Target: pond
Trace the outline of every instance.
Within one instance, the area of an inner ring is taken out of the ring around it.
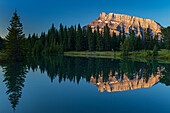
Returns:
[[[50,57],[31,57],[27,58],[24,62],[12,63],[0,63],[0,113],[72,113],[144,113],[170,113],[170,86],[170,64],[159,63],[159,61],[154,59],[148,59],[144,61],[146,62],[141,62],[126,58],[116,59],[93,58],[81,57],[57,56]]]

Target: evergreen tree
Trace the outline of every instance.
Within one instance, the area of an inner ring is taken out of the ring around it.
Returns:
[[[7,28],[8,30],[9,31],[7,36],[6,37],[6,47],[5,51],[8,56],[8,59],[15,60],[21,60],[23,57],[24,56],[26,55],[25,48],[25,37],[23,33],[23,27],[21,22],[20,21],[20,17],[18,15],[16,9],[15,12],[14,11],[13,16],[10,22],[10,27]]]
[[[113,34],[111,40],[111,49],[113,49],[115,51],[117,47],[117,39],[116,34],[113,30]]]
[[[94,45],[94,51],[96,51],[96,47],[97,35],[97,31],[95,30],[93,34],[93,35],[94,40],[93,38]]]
[[[153,45],[157,45],[155,46],[159,49],[158,36],[159,35],[155,35],[153,41]]]
[[[59,43],[62,44],[63,44],[64,31],[63,26],[64,25],[60,24],[59,35]]]
[[[38,35],[38,34],[33,33],[32,37],[31,38],[31,50],[33,50],[33,48],[37,40],[39,40]],[[31,52],[32,54],[32,51]]]
[[[120,48],[120,44],[122,39],[122,33],[120,29],[119,34],[119,35],[117,39],[117,50],[121,49]],[[123,42],[122,41],[122,43],[123,43]]]
[[[46,35],[45,32],[42,32],[40,36],[40,39],[43,46],[45,46],[46,39]]]
[[[127,53],[128,56],[129,52],[130,51],[134,50],[133,44],[133,40],[130,38],[126,38],[128,39],[125,39],[124,45],[126,53]]]
[[[63,42],[64,51],[67,51],[68,49],[68,34],[67,27],[65,25],[64,32],[64,36],[63,39],[64,37]]]
[[[151,43],[153,43],[151,35],[151,32],[149,28],[147,28],[145,32],[145,36],[146,42],[145,41],[146,45],[145,44],[146,48],[147,49],[152,50],[153,48],[153,44]]]
[[[134,50],[137,51],[141,50],[142,48],[142,41],[140,36],[139,36],[135,38],[134,46]]]
[[[3,40],[0,36],[0,50],[4,49],[4,38]]]
[[[165,42],[163,38],[161,38],[160,43],[160,49],[166,49],[166,40]]]
[[[122,41],[120,44],[120,49],[123,53],[124,56],[125,54],[125,50],[124,43]]]
[[[56,31],[56,27],[55,29],[54,24],[52,24],[52,26],[48,31],[47,37],[47,41],[49,44],[53,43],[53,41],[57,39]]]
[[[68,40],[68,50],[71,51],[75,50],[75,38],[76,34],[75,36],[75,30],[73,26],[72,25],[70,29],[69,27]]]
[[[64,48],[62,44],[57,43],[56,48],[56,54],[63,54],[64,53],[64,49],[62,48]]]
[[[48,55],[49,53],[49,46],[47,41],[46,39],[45,46],[43,52],[44,55]]]
[[[76,51],[81,51],[83,49],[82,38],[82,30],[80,25],[79,23],[78,28],[76,34]]]
[[[37,40],[34,45],[32,52],[34,55],[41,55],[42,54],[43,46],[41,41],[39,40]]]
[[[83,50],[88,50],[88,43],[87,30],[85,29],[83,29],[83,33],[82,36],[83,34],[82,38],[83,37],[82,41],[83,45]]]
[[[170,26],[169,26],[166,28],[162,29],[162,32],[163,38],[166,44],[166,50],[167,48],[169,52],[170,48]]]
[[[135,44],[135,32],[136,31],[132,30],[129,35],[130,35],[130,38],[133,44],[130,46],[132,46],[132,50],[134,50],[135,46],[134,48]]]
[[[110,51],[111,49],[110,36],[110,31],[107,23],[106,26],[104,28],[104,50],[106,51]]]
[[[56,41],[54,39],[53,43],[51,43],[49,50],[49,54],[52,55],[53,55],[57,54]]]
[[[32,54],[32,38],[30,34],[29,34],[27,39],[26,40],[26,47],[27,53],[28,55]]]
[[[86,35],[87,33],[86,37],[88,37],[88,47],[89,51],[94,51],[95,47],[95,44],[93,34],[90,26],[88,26],[87,28],[87,32]]]
[[[123,29],[123,33],[122,38],[122,42],[124,42],[125,38],[126,38],[125,33],[124,27]]]
[[[158,54],[158,47],[155,45],[153,49],[153,56],[157,56]]]
[[[102,32],[100,35],[99,27],[98,25],[97,29],[97,33],[96,46],[96,50],[99,51],[103,51],[103,43],[102,38],[103,40],[102,36]]]

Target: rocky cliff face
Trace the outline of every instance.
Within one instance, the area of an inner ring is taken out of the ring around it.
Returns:
[[[118,73],[115,73],[115,76],[112,76],[112,73],[110,73],[108,80],[109,81],[103,82],[103,77],[99,75],[99,78],[97,80],[92,76],[90,80],[91,83],[97,87],[99,92],[105,92],[103,91],[112,92],[121,91],[132,90],[142,88],[147,88],[152,86],[159,82],[161,74],[159,71],[156,75],[151,74],[147,81],[146,80],[141,73],[139,74],[133,75],[135,76],[132,80],[128,78],[126,74],[123,75],[123,77],[118,77]]]
[[[125,15],[121,14],[109,13],[110,14],[102,13],[101,12],[100,17],[99,17],[95,20],[89,24],[83,27],[86,28],[87,26],[91,26],[93,31],[94,30],[98,28],[96,27],[99,26],[101,32],[102,31],[103,31],[105,25],[108,24],[111,34],[114,31],[118,35],[120,31],[124,29],[126,34],[128,35],[132,30],[134,30],[136,34],[136,36],[139,36],[139,34],[142,38],[144,35],[144,31],[148,28],[150,28],[150,32],[151,31],[153,36],[156,35],[158,35],[160,38],[161,34],[160,36],[162,26],[158,23],[153,20],[140,18],[132,16]]]

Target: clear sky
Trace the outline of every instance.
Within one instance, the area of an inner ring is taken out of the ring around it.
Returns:
[[[46,32],[50,27],[53,22],[58,29],[59,24],[61,23],[68,26],[78,24],[80,23],[82,26],[88,24],[99,16],[101,12],[112,13],[125,14],[154,20],[161,24],[161,25],[165,27],[170,25],[170,0],[0,0],[0,36],[4,37],[7,33],[7,26],[9,26],[9,22],[16,7],[17,8],[18,13],[21,17],[21,20],[23,24],[24,29],[24,33],[27,35],[30,33],[39,33],[43,31]]]

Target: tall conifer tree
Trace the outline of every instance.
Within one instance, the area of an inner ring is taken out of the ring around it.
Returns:
[[[8,54],[8,59],[15,60],[20,60],[22,59],[25,54],[26,56],[25,49],[25,35],[23,33],[23,27],[21,22],[20,21],[20,17],[18,15],[16,9],[15,12],[14,11],[13,16],[11,20],[10,21],[10,27],[7,28],[8,30],[9,31],[7,36],[6,37],[6,51],[5,49],[7,56]]]
[[[79,23],[78,28],[76,35],[76,49],[77,51],[81,51],[82,49],[83,44],[82,43],[82,30],[80,25]]]

